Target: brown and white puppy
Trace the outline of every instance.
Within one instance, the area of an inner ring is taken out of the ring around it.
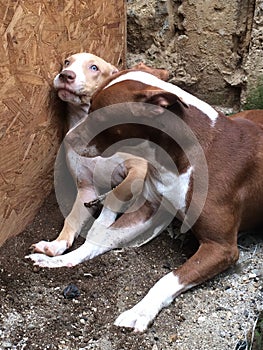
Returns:
[[[67,124],[66,131],[69,132],[79,123],[87,117],[89,110],[91,97],[96,90],[105,80],[105,79],[118,72],[118,69],[98,56],[85,52],[83,53],[77,53],[65,59],[61,72],[56,75],[53,84],[61,100],[67,102]],[[85,221],[91,216],[87,210],[81,210],[83,206],[83,202],[79,203],[80,194],[78,194],[77,199],[73,206],[72,210],[64,222],[64,226],[56,240],[50,242],[46,241],[41,241],[31,246],[31,249],[35,252],[43,253],[52,256],[59,255],[72,245],[75,237],[80,233],[80,229]],[[78,161],[79,156],[72,148],[65,139],[64,143],[67,165],[74,180],[77,181],[75,168]],[[82,213],[84,214],[83,220]]]
[[[176,166],[177,173],[163,162],[156,152],[156,161],[159,172],[151,172],[149,168],[144,185],[144,195],[147,199],[147,205],[153,208],[161,197],[179,212],[182,219],[188,221],[190,208],[201,213],[190,228],[200,243],[198,251],[180,267],[159,280],[142,300],[131,309],[121,314],[114,323],[118,326],[129,327],[137,331],[144,331],[163,307],[167,306],[181,293],[218,274],[237,261],[239,254],[237,244],[237,231],[244,231],[263,224],[262,210],[263,206],[263,118],[246,115],[246,118],[228,118],[192,95],[145,72],[125,72],[118,74],[94,95],[92,101],[92,111],[98,114],[96,122],[105,122],[105,115],[99,116],[100,109],[113,104],[131,102],[144,102],[155,105],[154,111],[149,110],[140,112],[136,104],[131,104],[131,113],[134,117],[134,127],[125,123],[107,131],[107,138],[100,139],[103,145],[95,144],[104,148],[110,138],[120,140],[128,137],[143,138],[158,144],[169,154]],[[191,129],[197,139],[206,159],[209,179],[205,201],[200,200],[206,187],[198,187],[197,196],[193,201],[195,177],[202,177],[203,173],[198,161],[199,155],[190,139],[186,145],[187,151],[192,152],[198,160],[192,163],[182,149],[169,138],[169,131],[179,127],[177,136],[183,140],[189,137],[188,129],[177,123],[178,118]],[[73,260],[85,261],[85,246],[88,252],[91,245],[87,241],[83,246],[68,254],[58,257],[47,257],[44,266],[57,265],[62,266]],[[113,243],[112,248],[117,247],[122,238],[118,229],[121,225],[117,221],[104,231],[105,237],[110,235]],[[160,118],[163,130],[159,133],[154,132],[147,121]],[[162,123],[163,112],[159,106],[168,108],[175,118],[165,119],[166,123]],[[113,119],[116,114],[106,116]],[[38,264],[38,257],[32,259]],[[138,218],[133,217],[133,224]],[[151,222],[152,215],[146,223]],[[102,249],[94,254],[102,253]],[[90,258],[90,251],[86,258]],[[141,228],[138,222],[137,229]],[[145,121],[140,124],[140,119]]]
[[[64,146],[66,154],[67,165],[74,180],[78,188],[77,196],[71,211],[64,221],[64,226],[58,237],[54,240],[50,242],[46,241],[41,241],[31,246],[33,252],[45,254],[49,256],[55,256],[60,255],[71,246],[74,240],[80,233],[83,227],[88,221],[93,219],[94,208],[88,210],[83,206],[84,202],[89,202],[96,199],[98,190],[93,185],[92,180],[89,187],[82,186],[86,182],[84,169],[94,167],[94,164],[100,164],[102,160],[86,159],[79,156],[84,155],[93,158],[93,153],[86,149],[86,145],[83,143],[77,153],[72,144],[72,136],[78,138],[77,132],[74,133],[74,129],[84,121],[88,116],[91,97],[96,90],[106,79],[118,72],[117,68],[99,57],[89,53],[77,53],[67,58],[64,63],[62,71],[54,78],[54,86],[57,91],[60,98],[67,103],[67,126],[68,132],[64,140]],[[168,80],[169,74],[167,70],[149,67],[142,63],[141,62],[130,70],[141,70],[149,72],[162,79]],[[118,162],[123,162],[123,155],[126,160],[127,158],[122,151],[122,156],[111,157],[105,164],[105,170],[107,175],[110,168]],[[138,173],[137,169],[131,169],[131,163],[134,168],[134,162],[125,160],[123,173],[119,177],[121,182],[125,172]],[[119,184],[116,179],[112,179],[115,187]],[[137,160],[142,164],[144,160]],[[96,180],[103,182],[101,178]],[[117,193],[117,188],[113,193]]]

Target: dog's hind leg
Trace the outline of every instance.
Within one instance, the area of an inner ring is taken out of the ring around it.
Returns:
[[[172,272],[161,278],[149,291],[143,299],[132,308],[122,313],[115,322],[116,326],[132,328],[136,331],[144,331],[153,321],[162,308],[167,306],[179,295],[183,292],[215,276],[229,267],[237,261],[239,253],[236,241],[237,237],[237,226],[233,225],[229,225],[229,230],[224,229],[225,223],[221,226],[223,231],[219,230],[220,226],[215,226],[214,230],[209,230],[209,225],[205,227],[204,222],[202,228],[199,248],[195,254],[180,267]]]

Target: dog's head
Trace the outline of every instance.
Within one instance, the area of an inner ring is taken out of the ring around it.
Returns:
[[[77,53],[65,59],[62,70],[54,79],[54,88],[58,91],[58,95],[62,100],[75,105],[85,104],[89,104],[92,95],[105,79],[118,72],[118,69],[98,56],[88,53]]]

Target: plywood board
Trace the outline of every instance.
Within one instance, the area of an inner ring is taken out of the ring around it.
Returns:
[[[9,237],[22,231],[35,215],[43,201],[53,186],[53,165],[59,145],[61,141],[62,129],[59,119],[63,116],[63,109],[52,91],[52,82],[55,75],[59,70],[61,62],[70,54],[84,51],[91,52],[102,57],[120,68],[125,64],[126,21],[125,0],[98,0],[80,1],[72,0],[38,1],[34,0],[12,1],[0,2],[0,33],[2,39],[0,43],[0,148],[0,195],[2,199],[0,210],[0,245]]]

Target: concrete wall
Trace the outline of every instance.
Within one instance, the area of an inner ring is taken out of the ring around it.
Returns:
[[[247,88],[253,86],[259,74],[263,72],[262,32],[263,28],[263,0],[128,0],[128,65],[130,66],[142,60],[151,65],[166,67],[171,72],[171,81],[204,99],[212,104],[239,109],[241,100],[245,99]]]

